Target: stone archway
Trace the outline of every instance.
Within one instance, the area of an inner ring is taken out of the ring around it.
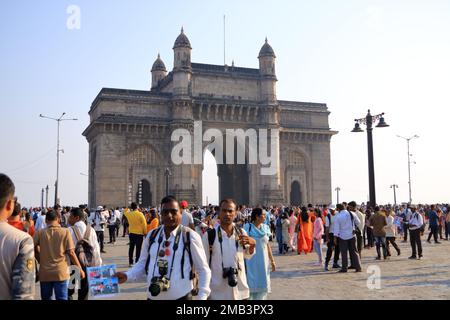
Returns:
[[[301,205],[302,201],[301,190],[300,183],[296,180],[291,183],[290,200],[290,204],[294,206],[297,206]]]
[[[239,204],[250,205],[250,173],[248,167],[248,144],[241,146],[236,138],[234,141],[234,159],[233,164],[226,164],[226,147],[225,140],[227,136],[223,134],[224,143],[222,147],[218,146],[221,149],[217,151],[223,155],[222,161],[217,161],[217,172],[219,188],[219,202],[223,199],[228,198],[232,198]],[[244,163],[238,163],[238,146],[243,148],[245,155]],[[216,157],[216,150],[208,150]],[[204,146],[203,155],[208,148]]]

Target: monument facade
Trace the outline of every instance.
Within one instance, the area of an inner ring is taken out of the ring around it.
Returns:
[[[277,167],[274,175],[260,175],[261,164],[250,164],[248,160],[248,145],[244,145],[246,157],[244,163],[218,164],[219,188],[219,198],[232,197],[242,204],[254,205],[305,204],[329,204],[331,200],[330,141],[335,131],[330,130],[328,122],[329,113],[326,104],[278,100],[276,93],[275,53],[266,40],[258,55],[259,69],[222,65],[191,63],[191,43],[182,29],[173,46],[174,56],[173,70],[168,73],[162,59],[158,56],[151,70],[152,79],[151,89],[147,91],[103,88],[94,100],[89,111],[90,123],[83,133],[89,144],[89,205],[126,206],[135,201],[146,207],[156,205],[167,192],[192,204],[202,204],[202,164],[192,163],[175,165],[171,159],[171,152],[176,142],[171,140],[171,135],[174,130],[182,128],[194,133],[194,123],[201,121],[203,132],[213,127],[225,133],[225,129],[275,129],[279,131],[276,137],[269,139],[276,149]],[[208,143],[203,142],[201,152],[205,152]]]

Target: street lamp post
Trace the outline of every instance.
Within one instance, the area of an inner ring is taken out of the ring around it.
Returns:
[[[43,208],[44,204],[44,188],[42,188],[41,191],[41,208]]]
[[[417,135],[415,135],[409,138],[406,138],[399,135],[396,136],[407,141],[407,145],[408,161],[408,176],[409,194],[409,201],[410,205],[412,203],[411,188],[411,181],[410,166],[411,162],[410,157],[411,156],[410,152],[410,148],[409,144],[410,140],[414,139],[415,138],[419,138],[419,136]]]
[[[49,186],[47,185],[45,189],[46,191],[46,208],[48,208],[48,196]]]
[[[63,152],[65,151],[61,150],[59,146],[60,140],[59,141],[60,126],[60,122],[62,121],[75,120],[79,120],[75,118],[67,119],[63,118],[66,113],[64,111],[61,116],[58,118],[54,118],[42,115],[43,114],[38,115],[42,118],[50,119],[51,120],[57,121],[57,166],[56,171],[55,192],[55,205],[59,203],[58,199],[59,169],[59,154],[61,151]]]
[[[373,143],[372,134],[373,126],[372,126],[375,121],[380,120],[376,127],[381,128],[390,126],[386,124],[383,115],[385,114],[383,113],[373,116],[370,114],[370,110],[368,110],[368,113],[365,118],[355,119],[355,128],[350,132],[364,132],[360,127],[360,123],[366,124],[367,132],[368,158],[369,184],[369,201],[371,207],[375,207],[376,203],[375,178],[374,169]]]
[[[337,204],[339,204],[339,193],[341,189],[339,188],[341,187],[336,187],[335,190],[337,193]]]
[[[389,187],[392,188],[394,193],[394,206],[396,206],[396,188],[398,188],[398,185],[394,184]]]
[[[165,169],[166,185],[166,196],[169,195],[169,176],[171,176],[171,173],[169,168],[167,168]]]

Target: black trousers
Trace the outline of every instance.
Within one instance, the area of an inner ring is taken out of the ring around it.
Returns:
[[[334,252],[334,264],[336,264],[338,263],[340,251],[339,242],[335,245],[334,242],[334,234],[330,233],[329,236],[329,241],[327,244],[327,251],[326,255],[325,264],[327,266],[331,260],[331,256],[333,255],[333,250]]]
[[[339,243],[342,259],[342,270],[347,270],[348,268],[348,252],[350,252],[350,256],[352,265],[356,270],[361,270],[361,265],[360,258],[357,251],[356,244],[356,237],[354,237],[348,240],[344,240],[339,238]]]
[[[368,246],[372,248],[374,245],[373,229],[371,227],[367,227],[366,229],[367,235]]]
[[[363,233],[362,238],[363,236],[363,244],[364,248],[366,248],[367,242],[367,236],[366,238],[367,230],[367,226],[364,226]]]
[[[361,255],[363,246],[363,238],[360,232],[357,232],[356,235],[357,247],[357,251],[361,259]]]
[[[450,222],[445,222],[445,236],[446,240],[448,240],[450,232]]]
[[[117,224],[116,227],[116,238],[120,237],[119,236],[120,224]]]
[[[431,226],[430,229],[430,233],[429,233],[427,241],[431,241],[430,240],[432,236],[434,237],[434,241],[437,242],[438,242],[438,226]]]
[[[116,232],[117,226],[115,225],[110,225],[108,226],[109,232],[109,236],[110,242],[116,242]]]
[[[390,249],[390,244],[392,244],[392,245],[399,255],[400,251],[400,249],[395,241],[397,239],[394,237],[386,237],[386,243],[387,255],[390,256],[391,256]]]
[[[137,263],[139,259],[143,241],[144,237],[144,235],[142,235],[130,233],[129,236],[129,242],[130,240],[129,247],[129,264],[133,264],[133,258],[134,250],[136,247],[136,256],[135,263]]]
[[[122,237],[125,237],[126,234],[128,234],[128,224],[124,223],[122,223],[123,227],[123,233]]]
[[[78,289],[78,300],[88,300],[89,288],[88,284],[86,268],[83,268],[83,272],[84,271],[86,275],[84,279],[81,279],[80,284],[80,289]],[[75,289],[68,289],[68,300],[73,300],[73,294],[75,293]]]
[[[103,251],[104,249],[104,231],[96,231],[98,241],[100,246],[100,250]]]
[[[417,256],[417,252],[420,257],[422,256],[422,247],[420,235],[420,230],[418,229],[414,230],[409,230],[410,236],[410,242],[412,249],[412,256],[415,257]]]
[[[403,224],[404,242],[405,241],[409,240],[408,239],[408,233],[409,225],[407,224]]]

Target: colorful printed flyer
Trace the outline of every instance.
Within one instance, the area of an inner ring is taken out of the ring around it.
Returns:
[[[120,292],[118,278],[113,276],[116,272],[116,264],[106,265],[95,267],[87,267],[87,273],[89,288],[89,296],[95,299],[100,298],[105,298],[117,296]]]

